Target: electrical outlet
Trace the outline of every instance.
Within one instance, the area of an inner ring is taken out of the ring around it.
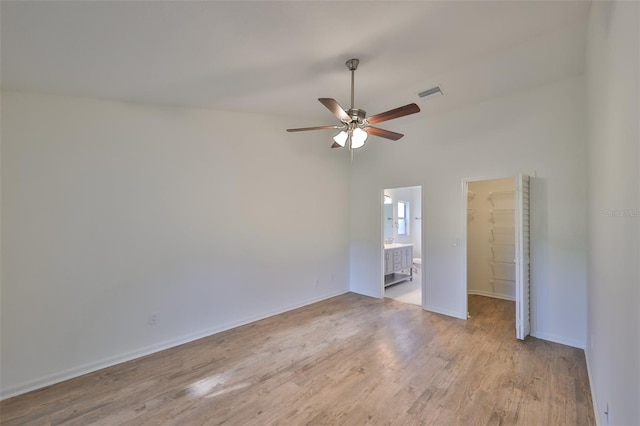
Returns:
[[[148,324],[151,325],[157,325],[159,321],[159,313],[157,312],[153,312],[149,314],[148,319]]]
[[[318,286],[320,282],[320,281],[317,277],[315,280],[315,287],[319,287]]]

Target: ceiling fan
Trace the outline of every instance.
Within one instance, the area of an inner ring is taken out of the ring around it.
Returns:
[[[337,125],[333,125],[287,129],[288,132],[329,129],[338,129],[342,131],[333,137],[334,142],[331,148],[340,148],[345,147],[351,150],[363,147],[369,134],[392,140],[397,140],[405,136],[402,134],[371,126],[371,125],[416,113],[421,110],[415,102],[391,110],[367,117],[365,111],[354,107],[354,79],[355,71],[359,64],[359,59],[354,58],[346,61],[346,66],[351,72],[351,107],[347,110],[341,107],[335,99],[329,98],[318,98],[319,101],[340,120],[341,124]]]

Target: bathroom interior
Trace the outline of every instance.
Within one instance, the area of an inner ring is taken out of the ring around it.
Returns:
[[[390,188],[384,190],[382,215],[383,225],[384,269],[384,297],[393,299],[402,302],[422,306],[422,239],[422,186],[413,186],[412,187]]]

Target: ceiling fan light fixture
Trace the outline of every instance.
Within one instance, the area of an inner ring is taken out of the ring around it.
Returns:
[[[341,131],[333,137],[333,139],[336,143],[342,147],[344,147],[345,146],[348,135],[346,131]]]
[[[353,131],[351,141],[351,147],[352,149],[356,149],[361,147],[364,146],[368,135],[365,131],[359,128],[355,128]]]

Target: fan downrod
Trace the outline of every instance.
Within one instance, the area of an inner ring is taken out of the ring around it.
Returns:
[[[354,95],[355,75],[355,71],[357,68],[359,64],[359,59],[355,58],[354,58],[347,60],[346,63],[345,63],[347,67],[351,72],[351,105],[350,107],[352,111],[355,108],[354,105]]]

